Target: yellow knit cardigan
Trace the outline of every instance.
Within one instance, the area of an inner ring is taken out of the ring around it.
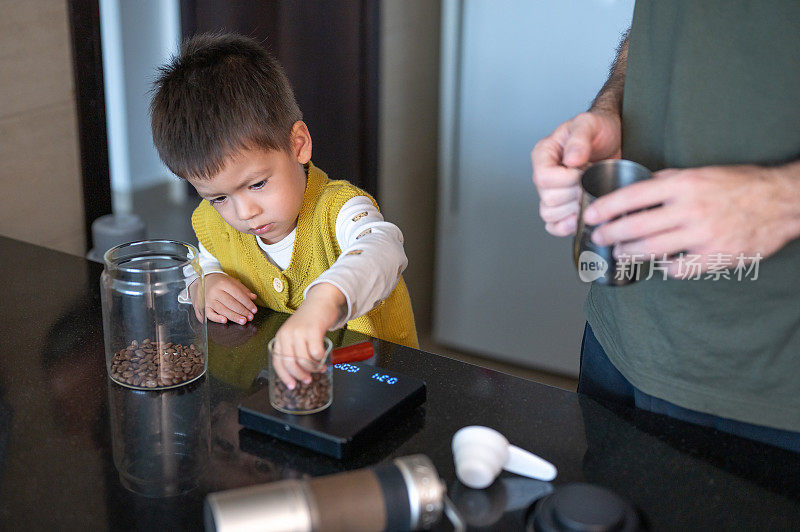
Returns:
[[[284,271],[270,263],[256,242],[257,236],[239,232],[226,223],[210,203],[204,199],[192,215],[192,224],[200,243],[219,260],[224,271],[240,281],[258,296],[255,303],[281,312],[293,313],[303,301],[302,294],[309,284],[332,265],[341,253],[335,233],[336,219],[341,208],[350,198],[362,195],[373,198],[345,180],[330,180],[324,172],[309,163],[306,188],[298,219],[295,241],[289,266]],[[347,328],[378,338],[413,347],[419,347],[410,298],[404,281],[401,276],[396,286],[387,298],[368,313],[347,323]]]

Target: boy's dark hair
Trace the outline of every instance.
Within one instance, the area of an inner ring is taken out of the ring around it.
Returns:
[[[151,122],[154,143],[162,160],[172,172],[183,178],[206,179],[218,173],[229,156],[242,149],[289,150],[292,125],[303,118],[287,78],[277,61],[255,40],[241,35],[216,33],[198,35],[183,42],[179,56],[159,69],[160,73],[153,86],[154,96],[150,106]]]

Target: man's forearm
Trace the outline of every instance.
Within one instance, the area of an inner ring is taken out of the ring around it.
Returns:
[[[773,197],[771,208],[782,214],[786,222],[786,242],[800,238],[800,161],[795,161],[784,165],[767,168],[769,173],[778,187]]]
[[[629,29],[624,35],[617,50],[617,54],[614,62],[610,70],[609,77],[593,101],[590,107],[590,111],[621,116],[622,106],[628,50],[629,33]]]

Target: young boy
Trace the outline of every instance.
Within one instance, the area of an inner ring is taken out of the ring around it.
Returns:
[[[275,351],[288,356],[322,358],[325,332],[344,327],[415,348],[418,344],[410,298],[401,274],[407,264],[401,231],[382,217],[373,198],[344,180],[331,180],[311,162],[312,140],[285,74],[274,58],[252,39],[232,34],[196,35],[183,44],[180,55],[162,69],[155,83],[150,115],[154,143],[163,161],[173,172],[193,185],[203,199],[191,218],[197,236],[205,278],[205,316],[211,321],[245,324],[257,311],[256,304],[293,314],[276,333]],[[290,376],[280,376],[292,388],[296,379],[311,381],[307,373],[289,368]],[[198,302],[199,282],[189,285],[189,298]]]

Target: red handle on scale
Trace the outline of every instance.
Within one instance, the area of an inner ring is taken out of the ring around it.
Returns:
[[[355,344],[334,349],[332,352],[332,363],[335,364],[350,362],[354,362],[366,360],[372,357],[375,352],[371,341],[364,341]]]

